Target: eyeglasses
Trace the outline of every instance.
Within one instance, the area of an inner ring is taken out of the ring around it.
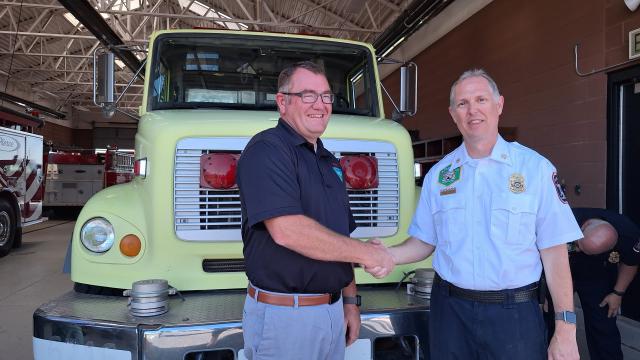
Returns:
[[[291,95],[300,97],[303,103],[315,103],[320,96],[322,102],[326,104],[332,104],[335,98],[334,94],[328,93],[318,94],[312,91],[303,91],[301,92],[294,93],[282,92],[282,94],[287,95]]]

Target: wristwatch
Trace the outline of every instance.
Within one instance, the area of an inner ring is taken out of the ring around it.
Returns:
[[[574,312],[570,311],[564,311],[560,312],[556,312],[555,315],[555,320],[561,320],[569,324],[574,324],[574,326],[577,322],[576,314]]]
[[[616,295],[621,297],[625,295],[625,292],[623,291],[618,291],[615,289],[614,289],[610,292]]]
[[[360,305],[361,307],[361,297],[360,295],[356,295],[354,296],[343,296],[343,304],[353,304],[359,307]]]

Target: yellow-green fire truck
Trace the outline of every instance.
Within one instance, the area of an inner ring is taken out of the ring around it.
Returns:
[[[103,189],[87,202],[77,220],[71,243],[71,276],[75,289],[41,306],[34,314],[33,346],[35,359],[244,359],[242,348],[242,308],[247,285],[242,254],[240,199],[236,188],[202,180],[222,171],[224,176],[233,176],[233,161],[214,169],[203,166],[203,158],[215,153],[237,158],[253,134],[276,125],[279,116],[275,103],[278,75],[283,66],[306,59],[323,65],[336,98],[330,123],[322,138],[325,146],[337,156],[364,156],[375,160],[377,181],[348,190],[351,208],[358,226],[352,237],[364,239],[380,236],[388,246],[403,241],[415,206],[416,193],[411,139],[401,124],[385,119],[376,53],[369,44],[322,37],[240,31],[179,30],[156,32],[150,37],[144,75],[144,91],[135,143],[135,177],[132,182]],[[347,350],[347,359],[414,359],[426,356],[428,301],[395,286],[405,274],[419,265],[398,266],[388,278],[377,280],[356,267],[355,273],[363,303],[360,339]],[[164,311],[154,316],[140,316],[132,310],[137,300],[122,295],[122,289],[131,289],[134,282],[164,279],[170,289],[160,291],[166,300]],[[99,72],[109,68],[108,56],[98,56]],[[415,93],[402,91],[402,104],[408,104]],[[403,88],[415,91],[415,79],[403,82]],[[97,87],[100,93],[111,87],[101,79]],[[101,103],[113,111],[114,103]]]

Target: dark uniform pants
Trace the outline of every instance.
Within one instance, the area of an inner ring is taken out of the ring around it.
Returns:
[[[600,307],[600,302],[610,293],[614,286],[617,273],[617,264],[606,264],[595,267],[590,263],[583,263],[572,258],[572,273],[574,277],[574,289],[578,294],[583,311],[587,343],[591,360],[622,360],[623,356],[621,348],[621,336],[616,324],[616,317],[607,318],[608,306]]]
[[[449,295],[446,287],[441,284],[434,284],[431,295],[431,307],[429,324],[430,348],[431,359],[438,360],[444,359],[477,360],[538,360],[547,360],[547,354],[545,336],[545,326],[537,299],[521,303],[506,302],[501,304],[484,303],[463,299]]]

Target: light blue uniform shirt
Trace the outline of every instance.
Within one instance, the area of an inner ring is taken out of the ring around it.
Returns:
[[[410,235],[435,246],[433,267],[442,278],[461,288],[480,290],[498,290],[515,288],[527,285],[540,279],[542,268],[539,250],[580,239],[582,234],[557,180],[556,169],[549,161],[536,152],[517,143],[508,143],[499,136],[490,156],[482,159],[474,159],[469,156],[463,144],[435,165],[425,177],[419,202],[413,219],[408,231]]]

